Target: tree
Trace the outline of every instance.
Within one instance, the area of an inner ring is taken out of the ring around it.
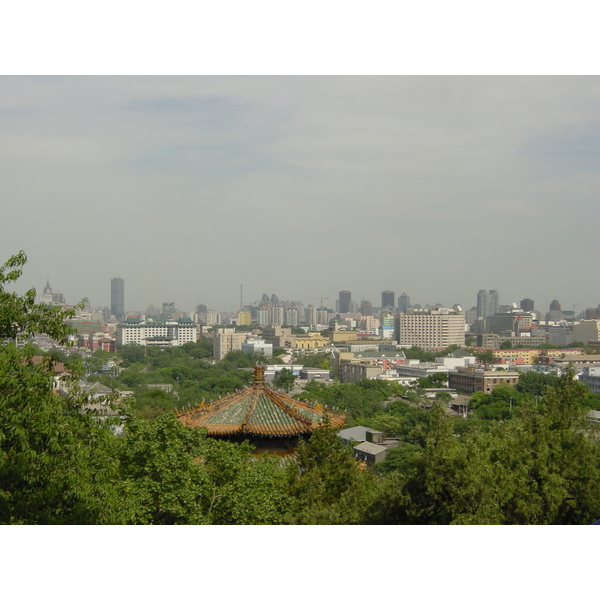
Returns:
[[[288,393],[293,389],[296,378],[291,369],[281,369],[275,376],[273,380],[273,385],[279,388]]]
[[[114,438],[106,421],[102,422],[84,411],[84,395],[77,393],[76,384],[80,372],[75,372],[70,380],[73,392],[65,397],[54,392],[53,357],[46,357],[40,365],[32,363],[33,347],[30,343],[21,350],[11,341],[0,346],[0,523],[86,524],[123,522],[128,512],[127,500],[119,491],[116,482],[117,462],[113,456]],[[31,289],[22,296],[5,291],[5,286],[17,280],[26,261],[22,252],[10,258],[0,270],[0,337],[14,340],[19,336],[26,338],[35,333],[42,333],[65,345],[70,330],[64,323],[65,317],[73,316],[74,310],[63,311],[59,308],[35,303],[35,290]]]
[[[194,461],[200,456],[203,430],[185,427],[177,421],[173,413],[166,413],[151,421],[137,418],[127,412],[125,436],[119,450],[120,467],[125,489],[135,508],[129,522],[135,524],[196,524],[209,522],[203,514],[202,500],[206,492],[206,478],[202,468]]]
[[[369,513],[369,518],[373,523],[468,524],[585,524],[593,522],[600,513],[600,446],[596,431],[585,421],[584,390],[574,379],[574,372],[568,372],[559,378],[558,386],[545,388],[544,411],[537,410],[533,399],[527,398],[511,420],[488,423],[476,420],[458,438],[454,435],[450,419],[437,406],[431,410],[429,420],[415,435],[422,452],[407,448],[395,458],[402,467],[391,472]]]
[[[473,354],[476,358],[478,363],[482,363],[491,364],[493,361],[493,351],[491,350],[484,350],[486,351],[477,352],[473,352]]]
[[[296,459],[288,466],[288,481],[291,504],[286,520],[293,524],[359,524],[363,522],[371,499],[376,492],[377,482],[370,472],[362,472],[352,455],[349,447],[345,446],[326,420],[311,436],[308,441],[301,441],[298,446]]]

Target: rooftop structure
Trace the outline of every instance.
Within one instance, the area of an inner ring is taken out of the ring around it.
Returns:
[[[205,406],[203,402],[195,408],[177,413],[177,418],[186,426],[206,428],[209,436],[236,441],[248,440],[256,446],[258,451],[292,452],[299,438],[308,436],[320,426],[326,417],[334,428],[341,427],[345,419],[345,415],[327,411],[319,403],[313,406],[276,391],[265,384],[264,375],[264,367],[257,365],[254,369],[254,383],[238,392],[229,395]]]

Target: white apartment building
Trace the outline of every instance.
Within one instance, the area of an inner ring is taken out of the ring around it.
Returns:
[[[117,342],[122,345],[158,346],[160,347],[179,346],[189,342],[196,342],[198,338],[198,330],[196,325],[190,318],[187,318],[176,321],[169,321],[165,323],[158,323],[143,321],[129,320],[117,326]]]
[[[246,332],[237,332],[233,329],[222,329],[213,337],[213,352],[215,360],[220,360],[229,352],[242,349],[242,345],[245,341],[248,335]]]
[[[317,309],[313,305],[309,305],[305,310],[305,322],[308,327],[314,328],[318,324],[317,319]]]
[[[206,325],[208,326],[212,326],[217,325],[222,323],[222,314],[215,311],[208,311],[206,314]]]
[[[273,306],[272,316],[273,314],[272,323],[269,325],[276,326],[284,326],[284,308],[281,306]]]
[[[329,323],[330,318],[329,317],[329,313],[325,310],[318,309],[317,312],[317,324],[327,326]]]
[[[270,324],[269,311],[265,309],[261,309],[257,311],[257,324],[260,326],[267,326]]]
[[[465,344],[465,318],[464,313],[458,313],[448,309],[441,309],[429,311],[417,312],[409,314],[399,313],[395,315],[395,333],[398,344],[407,347],[415,346],[424,348],[445,347],[455,344],[461,346]]]

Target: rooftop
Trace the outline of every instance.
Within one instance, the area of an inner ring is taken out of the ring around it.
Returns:
[[[266,385],[264,379],[264,367],[255,367],[255,379],[252,385],[218,400],[207,406],[203,402],[194,409],[178,412],[177,417],[183,424],[193,427],[206,427],[209,435],[222,436],[245,435],[275,437],[294,436],[305,433],[311,433],[319,427],[325,417],[328,417],[333,427],[342,427],[346,416],[330,412],[318,403],[314,406],[292,398],[276,391]]]

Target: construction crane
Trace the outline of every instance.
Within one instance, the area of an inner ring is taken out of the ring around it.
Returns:
[[[320,308],[323,307],[323,300],[325,299],[329,299],[329,297],[307,297],[305,298],[316,299],[320,299]]]

